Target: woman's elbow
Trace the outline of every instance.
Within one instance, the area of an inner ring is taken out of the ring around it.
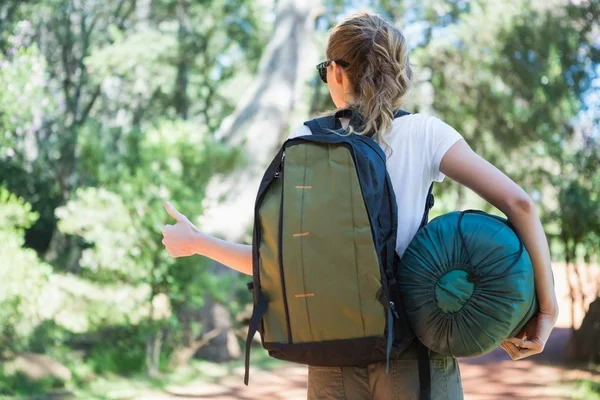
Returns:
[[[536,208],[535,204],[531,198],[524,192],[507,199],[507,211],[505,212],[508,217],[531,215],[536,213]]]

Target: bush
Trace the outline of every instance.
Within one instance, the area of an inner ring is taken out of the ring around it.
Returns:
[[[13,375],[5,375],[0,372],[0,395],[13,396],[29,396],[42,394],[46,394],[54,390],[63,388],[64,386],[63,382],[55,378],[49,377],[34,381],[29,379],[24,373],[19,372]]]

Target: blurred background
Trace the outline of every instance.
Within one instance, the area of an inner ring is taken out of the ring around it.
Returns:
[[[472,147],[523,186],[538,205],[551,246],[561,317],[544,354],[513,363],[500,350],[476,359],[460,360],[466,399],[600,399],[600,260],[600,9],[598,0],[489,0],[0,0],[0,398],[164,399],[187,398],[240,399],[301,399],[306,397],[306,368],[270,360],[259,346],[254,349],[250,388],[242,386],[242,353],[251,299],[245,285],[250,279],[198,256],[173,260],[163,249],[161,228],[171,221],[162,205],[168,199],[204,232],[250,244],[253,200],[263,170],[287,135],[305,120],[333,107],[326,86],[319,81],[315,65],[323,60],[328,30],[345,16],[360,10],[377,12],[404,31],[412,51],[415,87],[406,110],[437,116],[456,128]],[[472,207],[495,212],[471,193],[448,181],[436,186],[434,215]]]

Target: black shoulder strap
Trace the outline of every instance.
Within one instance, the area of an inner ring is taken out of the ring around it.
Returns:
[[[430,186],[427,197],[426,198],[426,202],[425,209],[419,229],[423,228],[428,222],[430,209],[434,206],[435,202],[435,199],[433,193],[433,184],[434,186],[433,182]]]
[[[410,113],[406,111],[399,109],[394,114],[394,119],[399,118],[402,116],[409,115],[410,115]]]
[[[327,134],[331,133],[330,130],[334,130],[341,129],[342,127],[339,121],[340,118],[346,118],[350,119],[350,124],[355,127],[359,127],[364,125],[362,116],[352,108],[348,108],[337,111],[334,115],[313,119],[305,122],[304,125],[308,126],[312,133],[313,134]],[[408,112],[400,109],[394,112],[394,119],[411,114]],[[366,135],[370,137],[371,135]]]
[[[304,125],[308,126],[311,131],[312,135],[325,134],[331,133],[326,129],[336,129],[336,121],[335,116],[328,116],[314,119],[304,122]]]

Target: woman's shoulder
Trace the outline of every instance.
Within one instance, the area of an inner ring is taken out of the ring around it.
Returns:
[[[305,125],[301,125],[293,130],[288,137],[288,139],[290,139],[298,137],[312,134],[311,130]]]

